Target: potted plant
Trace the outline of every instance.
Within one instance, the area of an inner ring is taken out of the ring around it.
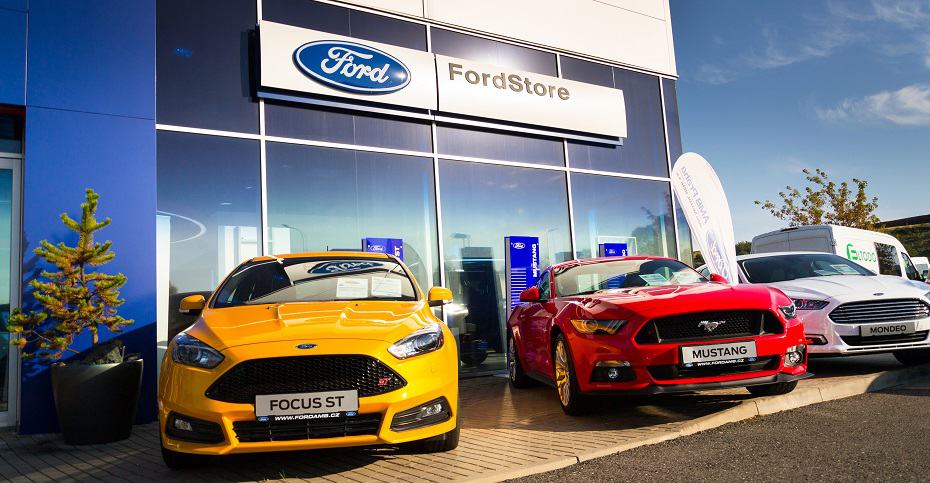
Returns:
[[[53,244],[44,240],[34,253],[53,267],[56,271],[43,271],[38,278],[28,282],[39,310],[27,312],[16,310],[10,315],[8,331],[19,336],[16,342],[23,358],[40,358],[52,364],[51,371],[52,386],[59,422],[65,441],[70,444],[94,444],[116,441],[130,437],[140,391],[143,361],[136,356],[127,356],[121,342],[116,340],[100,345],[99,332],[102,327],[116,333],[133,322],[118,315],[116,309],[125,302],[119,296],[119,290],[127,281],[123,274],[111,275],[94,270],[114,259],[110,240],[100,244],[94,240],[95,233],[109,225],[111,220],[98,221],[96,217],[99,195],[88,188],[79,222],[63,212],[61,219],[66,227],[77,235],[77,245]],[[72,347],[77,337],[84,332],[91,333],[92,349],[82,357],[74,357],[65,364],[60,361],[67,352],[78,354]]]

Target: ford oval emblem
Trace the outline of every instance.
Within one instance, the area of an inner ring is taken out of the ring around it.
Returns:
[[[317,345],[312,343],[303,343],[305,344],[300,344],[296,346],[298,349],[305,350],[312,349],[317,347]]]
[[[512,245],[514,249],[522,249],[526,247],[525,243],[521,242],[513,242]]]
[[[321,83],[350,92],[364,94],[384,94],[397,91],[407,86],[411,78],[410,70],[399,60],[386,52],[354,42],[330,40],[322,40],[307,43],[298,48],[294,53],[294,61],[303,72]]]

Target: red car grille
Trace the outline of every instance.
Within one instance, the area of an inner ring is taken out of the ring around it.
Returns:
[[[640,329],[635,338],[636,342],[642,344],[649,344],[722,339],[726,338],[755,336],[767,334],[780,334],[784,332],[783,324],[769,311],[714,311],[683,314],[655,319],[648,322]]]

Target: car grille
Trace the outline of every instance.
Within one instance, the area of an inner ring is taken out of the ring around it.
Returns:
[[[842,340],[847,344],[851,346],[867,346],[921,342],[927,339],[929,331],[925,330],[916,332],[912,334],[881,336],[864,337],[860,336],[841,336]]]
[[[361,355],[323,355],[253,359],[239,363],[222,375],[205,393],[208,398],[225,402],[254,404],[256,395],[285,394],[343,390],[358,390],[359,397],[379,395],[404,387],[407,383],[401,376],[377,359]]]
[[[332,418],[289,421],[238,421],[233,423],[233,427],[239,442],[263,442],[329,438],[364,435],[376,435],[381,423],[382,414],[361,414],[349,417],[343,416]]]
[[[635,338],[636,342],[642,344],[647,344],[718,339],[783,333],[783,327],[780,321],[772,314],[766,311],[718,311],[716,312],[703,312],[684,314],[651,320],[642,327]],[[700,323],[705,322],[724,322],[711,331],[706,330]]]
[[[835,323],[846,324],[880,322],[893,322],[920,319],[930,317],[930,305],[917,299],[896,299],[879,301],[857,302],[842,304],[831,312],[829,316]]]
[[[755,361],[736,364],[696,367],[682,367],[675,365],[651,366],[647,368],[651,375],[656,380],[668,380],[717,376],[745,373],[772,370],[778,367],[780,356],[761,357]]]

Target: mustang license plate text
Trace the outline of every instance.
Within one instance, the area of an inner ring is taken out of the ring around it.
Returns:
[[[747,359],[756,357],[756,345],[754,341],[741,342],[718,344],[711,344],[692,346],[681,346],[682,364],[700,366],[743,362]]]

